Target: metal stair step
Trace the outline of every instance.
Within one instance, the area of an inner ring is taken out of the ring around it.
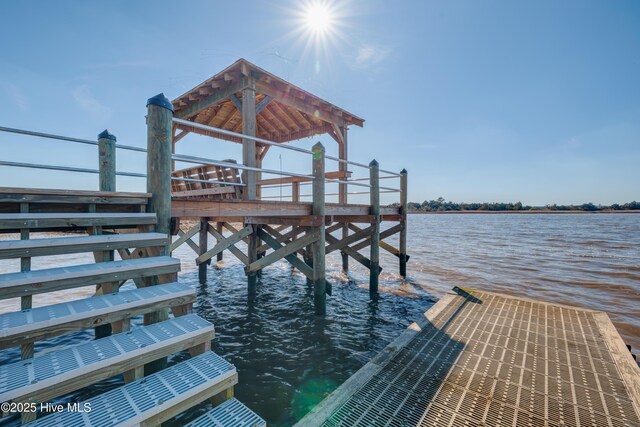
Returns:
[[[131,233],[129,234],[117,234],[82,236],[52,238],[21,240],[0,241],[0,259],[56,255],[75,253],[100,251],[157,246],[165,245],[168,240],[168,235],[161,233]]]
[[[59,427],[96,426],[103,427],[145,425],[157,425],[225,390],[237,384],[237,373],[235,367],[213,352],[207,352],[151,375],[80,403],[80,407],[87,403],[90,407],[90,412],[73,412],[67,411],[55,413],[41,418],[26,425],[42,427]]]
[[[266,427],[266,422],[260,417],[235,398],[228,400],[187,424],[183,427]]]
[[[163,308],[185,305],[195,301],[195,292],[189,285],[178,283],[164,284],[82,299],[20,311],[0,314],[0,349],[17,346],[22,344],[104,324],[110,323],[137,315],[157,311]]]
[[[50,292],[64,289],[68,289],[109,282],[173,273],[180,271],[180,260],[164,256],[97,263],[61,267],[23,272],[9,273],[0,275],[0,299],[5,299]]]
[[[66,394],[158,359],[212,340],[214,335],[214,325],[194,314],[189,314],[184,316],[137,328],[130,331],[54,351],[26,360],[0,366],[0,402],[26,402],[30,401],[43,402]]]

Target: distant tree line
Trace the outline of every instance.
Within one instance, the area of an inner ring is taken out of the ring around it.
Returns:
[[[640,202],[635,201],[623,204],[613,204],[609,206],[603,205],[596,205],[592,203],[586,203],[579,205],[560,205],[532,206],[524,205],[520,202],[512,203],[461,203],[446,201],[442,196],[435,200],[425,201],[421,203],[413,202],[408,202],[408,207],[409,211],[439,212],[454,211],[529,211],[541,210],[562,211],[587,211],[592,212],[608,210],[640,210]],[[397,202],[390,206],[398,206]]]

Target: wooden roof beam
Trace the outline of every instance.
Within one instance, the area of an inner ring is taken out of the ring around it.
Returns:
[[[307,103],[293,96],[287,94],[283,91],[279,90],[268,84],[260,82],[256,82],[256,89],[258,92],[269,96],[281,103],[288,105],[297,110],[306,113],[329,123],[334,123],[339,126],[344,126],[344,121],[342,118],[323,109],[315,108]]]
[[[231,94],[230,96],[229,94],[229,98],[235,106],[239,111],[242,111],[242,102],[237,98],[235,94]]]
[[[182,119],[188,119],[199,112],[208,107],[216,104],[221,101],[230,97],[230,95],[234,94],[244,88],[248,87],[248,78],[243,78],[229,84],[228,86],[221,88],[210,95],[195,102],[183,109],[175,112],[174,117]]]
[[[291,121],[293,125],[292,126],[295,130],[296,131],[300,131],[302,128],[299,123],[297,119],[290,113],[288,112],[286,107],[282,106],[278,103],[277,102],[272,104],[270,108],[275,111],[277,111],[282,114],[285,118],[287,118]]]
[[[270,104],[273,99],[273,98],[267,95],[257,104],[256,105],[256,115],[260,113],[265,107]]]

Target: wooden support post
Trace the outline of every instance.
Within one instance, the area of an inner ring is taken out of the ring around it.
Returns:
[[[242,122],[243,134],[250,136],[255,136],[256,132],[255,88],[255,80],[249,79],[249,87],[242,89]],[[257,176],[255,171],[243,171],[243,181],[246,186],[243,190],[243,198],[246,200],[256,200],[256,188]],[[243,164],[252,167],[256,167],[256,144],[254,140],[243,138],[242,142],[243,146]]]
[[[21,345],[21,359],[28,359],[33,357],[34,349],[34,345],[32,341],[31,343]],[[32,308],[32,295],[21,296],[21,310],[28,310]],[[31,257],[21,257],[20,262],[21,272],[27,272],[31,270]],[[30,236],[28,227],[20,230],[20,240],[28,240]],[[20,203],[20,213],[29,213],[29,203]]]
[[[199,255],[206,253],[208,249],[207,247],[208,243],[208,219],[205,217],[200,218],[199,243]],[[207,280],[207,267],[210,263],[210,259],[204,262],[203,262],[198,265],[199,273],[199,284],[206,284]]]
[[[327,290],[325,272],[325,225],[323,220],[318,228],[319,232],[318,239],[312,244],[314,299],[315,314],[323,316],[326,312],[326,296]],[[313,154],[312,169],[314,177],[312,187],[312,214],[324,220],[325,212],[325,147],[319,142],[312,147]]]
[[[257,260],[258,236],[258,225],[247,225],[252,228],[252,231],[248,238],[247,248],[248,265],[254,264]],[[251,272],[247,270],[248,286],[248,291],[249,299],[252,300],[255,295],[256,290],[257,286],[258,276],[256,271]]]
[[[223,228],[222,223],[218,222],[216,224],[216,230],[221,236],[223,233]],[[217,254],[217,259],[216,257],[217,262],[223,261],[223,252],[225,251],[221,251],[221,252]]]
[[[370,267],[370,277],[369,290],[372,297],[376,296],[378,292],[379,266],[380,218],[379,174],[379,164],[375,159],[369,164],[370,170],[370,205],[370,214],[374,216],[375,221],[371,226],[373,229],[371,234],[370,257],[371,266]]]
[[[149,205],[149,212],[155,213],[157,217],[156,231],[170,235],[171,201],[171,152],[173,107],[171,103],[162,93],[147,101],[148,112],[147,117],[147,192],[151,194]],[[165,254],[169,254],[169,247],[167,243]]]
[[[407,221],[408,203],[407,192],[408,188],[407,175],[407,170],[403,169],[400,173],[401,174],[400,181],[400,212],[402,223],[402,227],[399,238],[399,273],[401,277],[406,278],[406,265],[408,260],[407,253],[407,228],[408,224]]]
[[[98,135],[99,161],[99,191],[116,192],[116,136],[105,130]],[[112,331],[112,324],[106,324],[95,327],[95,337],[98,339],[111,335]],[[119,282],[113,282],[111,283],[103,283],[96,286],[96,292],[101,288],[102,294],[106,294],[118,291]],[[114,251],[102,251],[101,258],[102,263],[115,260]],[[96,228],[96,232],[100,232],[100,228]]]
[[[299,202],[300,200],[300,182],[296,181],[297,182],[292,182],[292,201],[295,202]]]
[[[148,204],[148,212],[154,212],[157,217],[156,232],[163,233],[170,237],[162,251],[164,256],[169,254],[169,247],[171,228],[171,157],[173,105],[162,93],[150,98],[147,102],[147,192],[152,194]],[[168,319],[168,311],[166,308],[159,311],[144,315],[144,324],[147,325]],[[145,374],[150,374],[166,367],[167,361],[166,357],[145,365]]]
[[[338,129],[342,134],[342,142],[339,146],[339,158],[343,160],[348,160],[348,139],[347,135],[348,127]],[[339,184],[339,202],[342,206],[348,203],[348,184]],[[343,272],[348,272],[349,268],[349,256],[342,250],[341,255]],[[345,223],[342,228],[342,237],[343,239],[347,237],[349,233],[348,224]],[[347,172],[348,164],[340,162],[338,167],[340,172]],[[346,173],[345,175],[341,180],[346,180]]]

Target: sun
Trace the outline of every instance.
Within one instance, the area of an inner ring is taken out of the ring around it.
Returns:
[[[333,17],[330,9],[328,5],[320,2],[315,2],[307,5],[304,14],[304,21],[309,31],[316,34],[325,34],[331,30],[333,22]]]

